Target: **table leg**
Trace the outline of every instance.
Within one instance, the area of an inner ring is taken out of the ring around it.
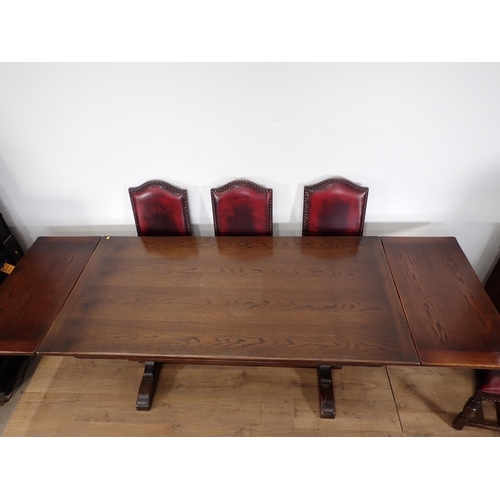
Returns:
[[[162,363],[150,361],[146,361],[145,364],[144,372],[138,393],[136,405],[136,409],[142,411],[148,411],[150,410],[153,398],[158,381]]]
[[[319,388],[320,406],[320,418],[328,418],[332,419],[335,418],[335,408],[332,377],[331,373],[332,367],[329,365],[319,365],[317,368],[318,384]]]

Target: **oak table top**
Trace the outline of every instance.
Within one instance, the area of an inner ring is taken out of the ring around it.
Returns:
[[[96,358],[114,358],[144,361],[144,371],[135,408],[149,411],[163,362],[183,363],[315,367],[317,371],[321,418],[335,418],[335,406],[331,369],[347,365],[426,365],[500,369],[500,316],[455,238],[417,237],[91,237],[71,238],[39,238],[0,288],[0,354],[59,355]]]
[[[418,364],[419,360],[382,245],[379,237],[141,237],[109,237],[101,240],[38,350],[38,354],[179,362],[285,366]]]
[[[479,368],[500,368],[500,315],[454,237],[382,237],[382,241],[417,350],[422,365],[433,366],[449,366]]]
[[[88,259],[100,240],[100,237],[39,237],[0,287],[0,354],[34,355],[86,264]]]

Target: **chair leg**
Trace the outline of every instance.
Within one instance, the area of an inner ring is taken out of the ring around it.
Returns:
[[[475,393],[467,402],[464,407],[461,413],[457,415],[457,416],[453,422],[453,427],[457,430],[462,430],[465,425],[469,425],[471,422],[471,418],[473,418],[480,407],[481,407],[482,399],[477,396]]]
[[[496,401],[498,402],[495,402],[496,415],[497,421],[497,423],[500,427],[500,402]]]
[[[319,388],[320,406],[320,418],[328,418],[332,419],[335,418],[335,406],[333,388],[333,382],[331,372],[332,367],[329,365],[319,365],[317,368],[318,384]]]
[[[159,378],[162,363],[150,361],[146,361],[143,375],[138,393],[136,405],[136,409],[140,411],[148,411],[150,410],[153,398]]]

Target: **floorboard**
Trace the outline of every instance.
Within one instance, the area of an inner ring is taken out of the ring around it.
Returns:
[[[500,434],[473,428],[455,431],[450,424],[472,392],[472,370],[412,367],[346,367],[333,371],[337,416],[334,420],[320,419],[316,371],[312,369],[178,365],[164,364],[152,408],[148,413],[135,410],[136,397],[144,366],[136,362],[117,360],[91,360],[47,356],[40,361],[16,406],[3,432],[3,437],[39,436],[325,436],[496,436]]]

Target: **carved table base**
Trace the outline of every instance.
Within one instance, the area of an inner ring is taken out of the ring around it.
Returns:
[[[335,407],[332,376],[331,371],[332,367],[329,365],[318,365],[317,370],[320,403],[320,418],[328,418],[332,419],[335,418]]]
[[[145,361],[145,367],[143,376],[139,390],[136,405],[136,409],[142,411],[148,411],[150,410],[154,394],[158,381],[162,363],[150,361]]]

